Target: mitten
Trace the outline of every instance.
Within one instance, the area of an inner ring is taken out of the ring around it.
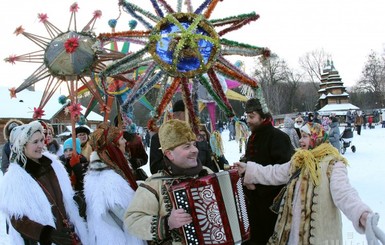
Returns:
[[[54,229],[53,229],[51,233],[51,242],[55,243],[57,245],[72,245],[73,243],[73,239],[69,231],[58,231]]]
[[[80,155],[75,153],[76,152],[73,152],[70,160],[70,166],[73,167],[78,164],[80,163]]]
[[[380,245],[379,241],[384,245],[385,245],[385,235],[383,231],[378,227],[379,214],[375,213],[372,213],[367,216],[366,226],[365,231],[366,237],[368,244],[375,245]]]

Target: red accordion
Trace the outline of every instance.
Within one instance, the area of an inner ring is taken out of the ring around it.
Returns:
[[[250,234],[250,229],[245,200],[241,181],[236,170],[230,170],[208,175],[197,179],[189,179],[170,187],[170,196],[175,208],[184,208],[193,218],[193,222],[181,228],[184,238],[184,244],[215,244],[219,245],[234,244],[240,244],[248,239]]]

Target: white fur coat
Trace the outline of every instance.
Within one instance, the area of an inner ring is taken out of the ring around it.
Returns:
[[[51,205],[43,191],[37,182],[21,167],[16,163],[11,163],[7,172],[4,176],[0,184],[0,211],[4,212],[8,218],[13,217],[19,218],[26,216],[31,220],[44,225],[49,225],[55,228],[55,218],[51,211]],[[52,166],[58,179],[62,192],[64,205],[67,215],[71,222],[75,226],[75,230],[84,245],[89,244],[88,239],[88,233],[85,221],[79,215],[77,203],[73,199],[74,193],[67,173],[62,163],[58,160],[56,155],[45,152],[44,155],[52,160]],[[10,225],[10,238],[11,244],[24,244],[23,240],[20,234]]]
[[[135,193],[126,180],[125,180],[118,174],[114,170],[107,168],[107,165],[100,161],[95,151],[91,155],[91,159],[90,168],[84,178],[84,191],[87,207],[87,218],[90,238],[90,242],[94,245],[123,245],[127,244],[134,245],[143,245],[147,243],[131,235],[126,231],[114,219],[118,218],[123,223],[123,215],[130,203]],[[119,215],[113,218],[110,212],[118,210]]]

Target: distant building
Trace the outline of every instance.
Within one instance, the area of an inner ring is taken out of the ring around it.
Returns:
[[[0,102],[1,106],[0,115],[0,146],[4,143],[3,132],[4,126],[8,120],[13,118],[21,120],[24,123],[28,123],[33,120],[33,111],[34,107],[38,107],[43,94],[43,91],[29,91],[27,89],[17,93],[17,98],[10,98],[10,93],[7,87],[0,87]],[[70,119],[70,115],[65,113],[65,109],[67,105],[63,105],[59,103],[59,98],[60,94],[54,94],[44,107],[44,114],[41,119],[51,124],[54,128],[56,136],[68,130],[67,126],[71,125]],[[87,117],[87,124],[91,129],[95,129],[99,123],[103,122],[104,117],[94,112],[91,112]],[[81,113],[85,113],[86,109],[83,105]]]
[[[320,87],[318,91],[319,97],[317,107],[318,112],[322,115],[328,115],[332,113],[339,115],[345,115],[347,110],[351,109],[354,110],[360,109],[356,106],[352,105],[349,101],[349,95],[346,91],[346,87],[344,86],[341,78],[332,61],[327,60],[327,63],[324,68],[321,76]]]

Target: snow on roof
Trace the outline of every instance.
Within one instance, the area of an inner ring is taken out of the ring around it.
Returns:
[[[350,109],[355,110],[361,109],[360,108],[350,103],[342,103],[340,104],[328,104],[323,107],[319,110],[319,112],[323,112],[338,111],[346,111]]]
[[[34,108],[39,106],[43,93],[43,91],[34,91],[24,90],[16,94],[17,98],[10,98],[10,93],[7,87],[0,87],[0,104],[2,108],[0,111],[0,118],[13,118],[28,119],[32,119]],[[61,94],[55,93],[47,103],[43,109],[45,115],[41,119],[45,120],[49,120],[58,112],[62,109],[63,105],[60,104],[58,100]],[[103,117],[95,112],[91,112],[87,117],[88,120],[95,121],[103,121]],[[82,106],[82,112],[86,112],[86,108]]]

